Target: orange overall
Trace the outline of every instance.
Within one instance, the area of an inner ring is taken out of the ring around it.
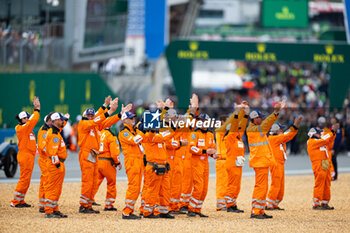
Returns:
[[[39,129],[37,138],[38,140],[38,149],[39,155],[38,162],[41,172],[40,180],[39,193],[39,207],[44,209],[45,207],[46,200],[45,196],[46,182],[48,174],[47,173],[47,157],[46,153],[47,135],[48,131],[50,128],[46,123]],[[67,121],[64,121],[63,129],[67,122]]]
[[[192,170],[191,159],[192,155],[189,151],[189,146],[185,146],[180,149],[178,153],[184,154],[182,156],[183,171],[182,174],[181,190],[180,207],[188,207],[193,187]],[[182,140],[188,140],[189,142],[189,138],[191,133],[189,132],[183,132],[181,138],[182,136]]]
[[[46,124],[44,124],[40,129],[38,132],[37,138],[38,144],[38,149],[39,155],[38,162],[41,172],[40,180],[39,193],[39,207],[41,208],[45,208],[45,202],[46,204],[45,195],[45,188],[47,176],[47,165],[46,146],[46,141],[47,133],[50,127]]]
[[[268,179],[269,167],[274,163],[275,163],[269,143],[266,135],[269,130],[278,117],[278,114],[273,113],[269,116],[259,125],[252,123],[251,122],[247,128],[247,133],[249,145],[250,154],[249,161],[250,167],[253,167],[255,171],[255,185],[252,200],[252,214],[256,215],[260,215],[265,213],[264,209],[266,205],[266,198],[268,191]]]
[[[179,164],[182,164],[181,193],[181,195],[179,207],[188,207],[189,205],[190,200],[193,188],[192,167],[191,161],[192,157],[192,154],[189,149],[189,145],[180,148],[178,152],[182,157],[182,162]],[[185,140],[189,142],[191,134],[194,129],[190,126],[191,127],[184,127],[179,130],[181,133],[181,140]],[[196,115],[191,114],[190,113],[186,119],[191,121],[197,117],[194,116],[199,115],[199,111],[198,108],[195,114]],[[187,113],[191,112],[188,109]]]
[[[80,148],[79,154],[79,158],[80,166],[82,173],[82,180],[80,200],[80,205],[90,209],[94,201],[94,197],[98,189],[97,183],[98,179],[98,174],[97,161],[91,153],[92,148],[98,152],[99,146],[99,142],[100,130],[109,127],[119,121],[120,117],[119,114],[105,119],[109,116],[106,109],[100,108],[96,114],[95,118],[92,120],[88,120],[83,118],[78,125],[78,132],[79,136],[78,140],[78,144]]]
[[[330,167],[329,169],[331,176],[329,181],[326,182],[331,182],[332,179],[335,173],[334,172],[334,168],[332,160],[333,155],[332,151],[333,149],[334,143],[336,136],[334,135],[327,145],[327,149],[329,157],[329,159],[328,157]],[[329,133],[333,133],[332,132],[330,128],[326,127],[325,127],[322,132],[321,135],[322,136]],[[328,177],[327,177],[328,179],[330,178]],[[330,134],[332,135],[334,134]]]
[[[208,131],[198,129],[191,133],[189,147],[189,149],[192,155],[191,161],[192,167],[193,186],[193,190],[190,201],[189,206],[189,211],[192,212],[200,213],[204,201],[207,194],[208,189],[209,173],[209,168],[208,155],[205,151],[210,148],[214,149],[216,148],[213,133]]]
[[[170,196],[170,176],[168,172],[162,175],[157,175],[153,168],[156,164],[159,165],[164,165],[167,163],[167,159],[168,155],[165,146],[165,142],[170,141],[174,136],[174,132],[169,130],[165,130],[161,129],[162,132],[158,133],[153,133],[151,132],[147,133],[147,138],[145,141],[150,151],[147,155],[147,165],[145,169],[145,175],[147,190],[144,195],[145,197],[144,216],[148,216],[153,213],[156,215],[162,214],[166,214],[169,212]],[[157,208],[154,207],[158,204]]]
[[[36,149],[36,141],[35,136],[33,132],[33,129],[37,123],[40,115],[38,110],[34,110],[33,114],[25,124],[20,124],[16,126],[16,132],[18,139],[18,146],[19,150],[17,155],[17,159],[20,167],[20,177],[14,192],[14,197],[10,204],[13,206],[25,203],[24,198],[27,191],[29,187],[32,173],[34,165]]]
[[[181,134],[180,132],[176,132],[171,140],[166,141],[165,146],[166,146],[167,156],[168,154],[167,160],[170,165],[171,169],[169,173],[170,177],[170,202],[169,211],[179,211],[180,205],[179,207],[181,193],[182,173],[182,156],[181,152],[183,152],[183,150],[181,150]]]
[[[141,143],[143,139],[143,133],[137,130],[136,132],[133,127],[134,126],[124,124],[124,128],[119,133],[119,139],[123,153],[124,157],[124,165],[128,179],[128,187],[126,193],[125,201],[125,205],[123,209],[123,213],[126,217],[134,212],[134,206],[139,195],[140,194],[143,170],[143,159],[144,149]]]
[[[105,203],[105,208],[109,209],[112,208],[116,198],[117,193],[116,184],[116,174],[117,176],[116,166],[120,164],[119,155],[120,151],[118,138],[108,129],[105,129],[101,131],[99,151],[98,160],[99,160],[98,165],[98,178],[97,187],[99,187],[105,177],[107,181],[107,191]]]
[[[270,135],[268,139],[269,139],[269,144],[272,150],[273,156],[276,162],[276,163],[270,166],[271,178],[271,184],[267,199],[266,200],[267,208],[274,208],[278,207],[279,203],[283,200],[285,183],[285,171],[284,166],[287,156],[286,143],[294,138],[294,136],[298,133],[296,126],[292,126],[282,134],[278,135]]]
[[[46,199],[45,210],[46,214],[49,214],[55,211],[59,211],[58,205],[58,201],[62,191],[62,188],[65,175],[65,167],[64,162],[67,157],[67,153],[66,146],[58,128],[52,126],[48,131],[46,139],[47,139],[46,152],[47,173],[47,177],[45,187],[45,195]]]
[[[225,140],[227,151],[227,159],[225,165],[226,170],[228,175],[225,192],[226,206],[228,208],[232,206],[237,206],[237,199],[240,192],[242,175],[242,165],[237,163],[237,157],[240,156],[244,157],[245,149],[244,143],[243,143],[242,139],[248,120],[248,116],[244,115],[244,111],[242,109],[239,114],[235,114],[234,119],[232,120],[230,129],[224,140]]]
[[[331,159],[331,155],[329,154],[327,146],[334,140],[335,135],[332,131],[331,133],[327,133],[323,135],[320,139],[313,138],[309,138],[307,142],[307,149],[310,159],[312,163],[312,169],[314,174],[315,184],[313,191],[313,206],[319,206],[323,204],[328,204],[330,200],[331,196],[331,179],[330,168],[326,169],[322,169],[322,160],[328,160],[329,164],[331,164],[330,157]]]
[[[216,129],[215,132],[217,147],[217,154],[220,158],[217,158],[215,163],[216,171],[216,210],[220,210],[226,207],[226,203],[225,196],[228,179],[228,175],[225,167],[227,156],[227,151],[224,138],[227,130],[227,128],[231,123],[233,119],[233,114],[231,114],[222,126]]]

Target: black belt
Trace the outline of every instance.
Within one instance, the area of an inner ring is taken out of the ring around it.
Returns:
[[[112,158],[100,157],[98,157],[98,160],[106,160],[111,162],[112,166],[116,166],[120,164],[121,163],[117,163],[117,165]]]
[[[164,164],[160,164],[149,162],[147,161],[148,164],[152,166],[153,171],[158,175],[164,175],[164,174],[169,172],[170,171],[170,167],[169,163]]]
[[[147,165],[148,164],[152,166],[159,165],[166,165],[164,164],[160,164],[154,163],[147,161]]]
[[[59,158],[59,161],[63,163],[65,162],[65,159]],[[49,155],[49,159],[52,160],[52,159]]]

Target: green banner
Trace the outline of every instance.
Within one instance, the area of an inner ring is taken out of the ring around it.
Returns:
[[[176,94],[178,98],[178,106],[184,108],[188,105],[191,92],[192,64],[192,60],[225,59],[230,59],[261,62],[301,62],[328,63],[331,67],[331,76],[329,94],[330,92],[330,106],[338,108],[343,107],[344,96],[346,96],[348,88],[350,84],[350,79],[346,68],[350,66],[350,46],[342,43],[320,43],[316,44],[306,43],[275,43],[245,42],[213,41],[200,41],[179,40],[170,42],[166,50],[166,55],[170,72],[172,76],[176,90]]]
[[[27,111],[31,114],[33,110],[33,106],[32,101],[34,96],[38,96],[41,104],[41,115],[38,127],[43,123],[43,119],[45,115],[52,111],[64,113],[70,113],[73,123],[77,115],[82,114],[85,109],[90,107],[96,109],[102,106],[105,97],[109,95],[115,97],[112,92],[102,79],[97,74],[81,74],[59,73],[28,73],[26,74],[0,74],[0,128],[6,127],[9,128],[16,126],[17,120],[13,117],[21,111]]]
[[[308,26],[308,0],[263,0],[262,5],[262,27],[281,27],[302,28]]]

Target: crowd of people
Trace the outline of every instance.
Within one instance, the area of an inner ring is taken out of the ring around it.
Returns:
[[[328,92],[329,74],[329,67],[323,64],[299,63],[269,63],[247,62],[236,62],[237,67],[236,72],[241,76],[244,81],[253,83],[254,85],[239,91],[235,90],[228,90],[224,92],[211,92],[207,94],[200,95],[200,107],[214,117],[218,117],[223,114],[230,114],[233,110],[233,103],[236,101],[247,100],[253,109],[260,109],[264,112],[268,112],[270,107],[282,100],[286,100],[287,108],[281,113],[280,122],[289,126],[297,115],[302,114],[305,118],[300,129],[301,132],[306,132],[306,130],[315,125],[319,118],[325,115],[330,116],[326,120],[325,125],[330,125],[332,119],[337,120],[340,124],[343,135],[340,145],[341,151],[350,152],[350,92],[346,99],[342,110],[331,110],[329,106]],[[293,154],[305,154],[306,150],[305,143],[307,139],[304,133],[297,136],[291,143],[290,149]]]
[[[103,180],[107,179],[107,190],[104,211],[115,211],[117,169],[125,168],[128,180],[124,207],[122,211],[122,218],[128,220],[147,218],[159,218],[174,219],[176,214],[185,214],[189,217],[209,217],[201,212],[208,191],[209,171],[209,157],[216,160],[216,179],[217,211],[225,211],[229,213],[244,213],[238,208],[237,199],[240,191],[242,176],[242,168],[245,162],[245,147],[249,147],[249,166],[255,170],[255,184],[252,196],[252,205],[250,217],[254,219],[271,219],[271,215],[266,214],[265,210],[283,210],[279,207],[284,195],[284,167],[287,157],[286,143],[296,136],[303,119],[301,115],[296,116],[288,129],[284,131],[278,119],[287,105],[286,100],[276,101],[269,115],[265,117],[259,110],[251,110],[251,104],[244,100],[235,102],[232,114],[220,117],[221,122],[213,120],[200,106],[198,96],[193,93],[188,111],[180,116],[174,108],[174,102],[168,98],[165,102],[158,100],[150,122],[145,118],[138,120],[132,111],[132,104],[122,105],[120,113],[113,115],[118,106],[118,98],[106,97],[102,106],[96,111],[91,108],[86,109],[77,127],[79,152],[79,161],[82,175],[81,180],[81,192],[79,202],[79,214],[99,214],[98,210],[93,209],[94,198]],[[19,142],[18,161],[20,168],[20,178],[15,189],[11,207],[18,208],[32,207],[24,201],[29,186],[34,165],[36,149],[39,151],[39,165],[41,172],[39,195],[39,212],[44,213],[46,218],[67,218],[60,210],[58,203],[62,190],[65,173],[65,161],[67,157],[67,147],[61,134],[71,115],[53,112],[45,116],[43,125],[38,132],[37,141],[33,129],[39,120],[40,112],[40,98],[34,97],[34,111],[32,115],[24,111],[15,116],[19,123],[15,128]],[[332,161],[339,124],[335,121],[327,128],[325,118],[307,132],[307,150],[311,161],[315,179],[312,209],[317,210],[334,210],[329,204],[331,197],[330,190],[332,177],[336,171],[336,166]],[[122,125],[118,134],[114,134],[111,127],[121,120]],[[135,215],[135,202],[141,197],[140,215]],[[125,164],[121,164],[119,157],[122,150]],[[270,171],[272,181],[271,186],[267,185]],[[248,144],[242,141],[245,134]],[[158,124],[151,123],[158,118]]]

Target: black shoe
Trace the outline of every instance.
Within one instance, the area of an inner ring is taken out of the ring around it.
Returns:
[[[22,203],[24,204],[21,204],[23,208],[27,208],[32,206],[31,205],[26,203]]]
[[[321,209],[322,208],[325,210],[334,210],[334,207],[329,206],[328,204],[323,204],[325,205],[321,205]]]
[[[251,214],[250,218],[260,219],[264,219],[266,218],[262,215],[259,215]]]
[[[315,210],[326,210],[321,206],[313,206],[312,209]]]
[[[196,213],[197,215],[201,217],[207,218],[210,217],[201,213]]]
[[[117,208],[113,207],[109,208],[104,208],[104,211],[117,211]]]
[[[224,208],[218,209],[215,210],[217,211],[227,211],[227,208],[225,206]]]
[[[186,214],[186,212],[180,210],[178,211],[169,211],[169,214],[176,215],[182,214]]]
[[[26,208],[22,205],[24,204],[21,204],[13,205],[12,202],[10,206],[12,207],[19,208]]]
[[[244,211],[237,208],[237,206],[232,206],[228,208],[227,207],[227,212],[240,213],[244,213]]]
[[[93,202],[92,205],[95,206],[100,206],[102,205],[95,202]]]
[[[43,208],[39,208],[39,213],[45,213],[45,209]]]
[[[60,216],[62,218],[67,218],[68,216],[64,214],[59,211],[54,211],[53,214],[56,215]]]
[[[196,215],[196,213],[194,212],[189,211],[187,214],[188,217],[195,217]]]
[[[182,207],[180,207],[179,211],[187,212],[188,211],[188,207],[184,206]]]
[[[151,214],[147,216],[144,215],[143,218],[151,218],[149,219],[159,218],[159,216],[158,215],[154,215],[154,213]]]
[[[176,218],[172,215],[168,213],[166,214],[160,214],[158,215],[159,217],[160,218],[172,219]]]
[[[50,214],[45,214],[45,218],[63,218],[61,216],[57,215],[56,215],[53,213],[48,213]]]
[[[265,210],[271,211],[274,210],[284,210],[284,209],[277,206],[277,207],[270,208],[266,207],[265,206]]]
[[[122,214],[122,219],[133,220],[138,220],[142,218],[138,216],[133,214],[127,215]]]
[[[94,212],[92,213],[99,214],[101,212],[97,210],[94,210],[94,209],[90,207],[90,209]]]
[[[21,204],[13,205],[12,202],[10,206],[12,207],[19,208],[23,208],[25,207]]]
[[[82,206],[80,206],[79,209],[79,213],[91,214],[96,212],[93,210],[91,209],[93,208],[89,208]]]
[[[267,219],[273,218],[273,216],[269,215],[268,216],[265,212],[263,215],[263,216],[266,220]]]

